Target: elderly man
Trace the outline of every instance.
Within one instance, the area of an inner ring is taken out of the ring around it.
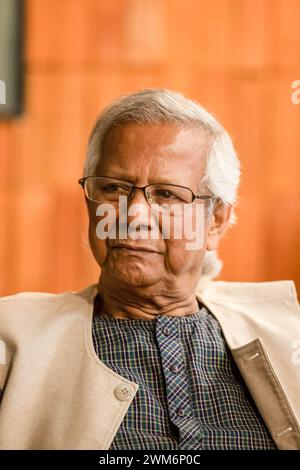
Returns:
[[[299,356],[300,318],[296,292],[292,281],[249,283],[212,281],[222,266],[215,255],[218,243],[233,219],[240,173],[239,163],[228,134],[216,120],[198,104],[173,91],[162,89],[147,89],[123,97],[106,108],[99,117],[90,138],[83,176],[79,181],[83,188],[89,216],[89,239],[92,252],[101,270],[99,281],[80,292],[67,292],[60,294],[22,293],[2,298],[0,304],[0,330],[1,346],[0,385],[3,395],[0,410],[0,449],[300,449],[300,363]]]

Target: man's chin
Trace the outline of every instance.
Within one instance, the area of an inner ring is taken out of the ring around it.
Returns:
[[[126,263],[122,262],[118,262],[115,260],[112,267],[108,267],[108,272],[113,275],[115,282],[119,283],[125,286],[140,287],[151,285],[155,282],[155,275],[151,276],[149,266],[147,267],[144,263],[129,261]]]

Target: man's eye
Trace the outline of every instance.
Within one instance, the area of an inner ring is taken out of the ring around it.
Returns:
[[[103,192],[122,192],[127,191],[127,188],[119,184],[115,183],[110,183],[108,184],[107,184],[101,188]]]
[[[168,199],[172,198],[177,197],[176,194],[175,194],[169,190],[165,190],[161,189],[156,191],[156,196],[159,197],[163,198]]]

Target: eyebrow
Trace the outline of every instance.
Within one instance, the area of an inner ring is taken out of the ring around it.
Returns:
[[[102,176],[109,176],[118,179],[123,180],[130,183],[135,184],[135,178],[129,175],[125,175],[124,173],[116,171],[112,171],[109,175],[99,175]],[[181,185],[181,183],[179,182],[174,182],[174,180],[167,180],[166,178],[162,179],[159,178],[152,182],[148,184],[164,184],[162,183],[168,184]]]
[[[108,176],[114,178],[123,180],[129,182],[134,183],[134,178],[129,175],[126,175],[120,172],[117,171],[113,171],[106,175],[100,175],[103,176]]]

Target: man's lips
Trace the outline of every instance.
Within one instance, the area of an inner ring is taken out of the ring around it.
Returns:
[[[158,251],[146,246],[135,245],[119,243],[111,246],[112,249],[122,249],[126,250],[137,251],[153,253],[159,253]]]

